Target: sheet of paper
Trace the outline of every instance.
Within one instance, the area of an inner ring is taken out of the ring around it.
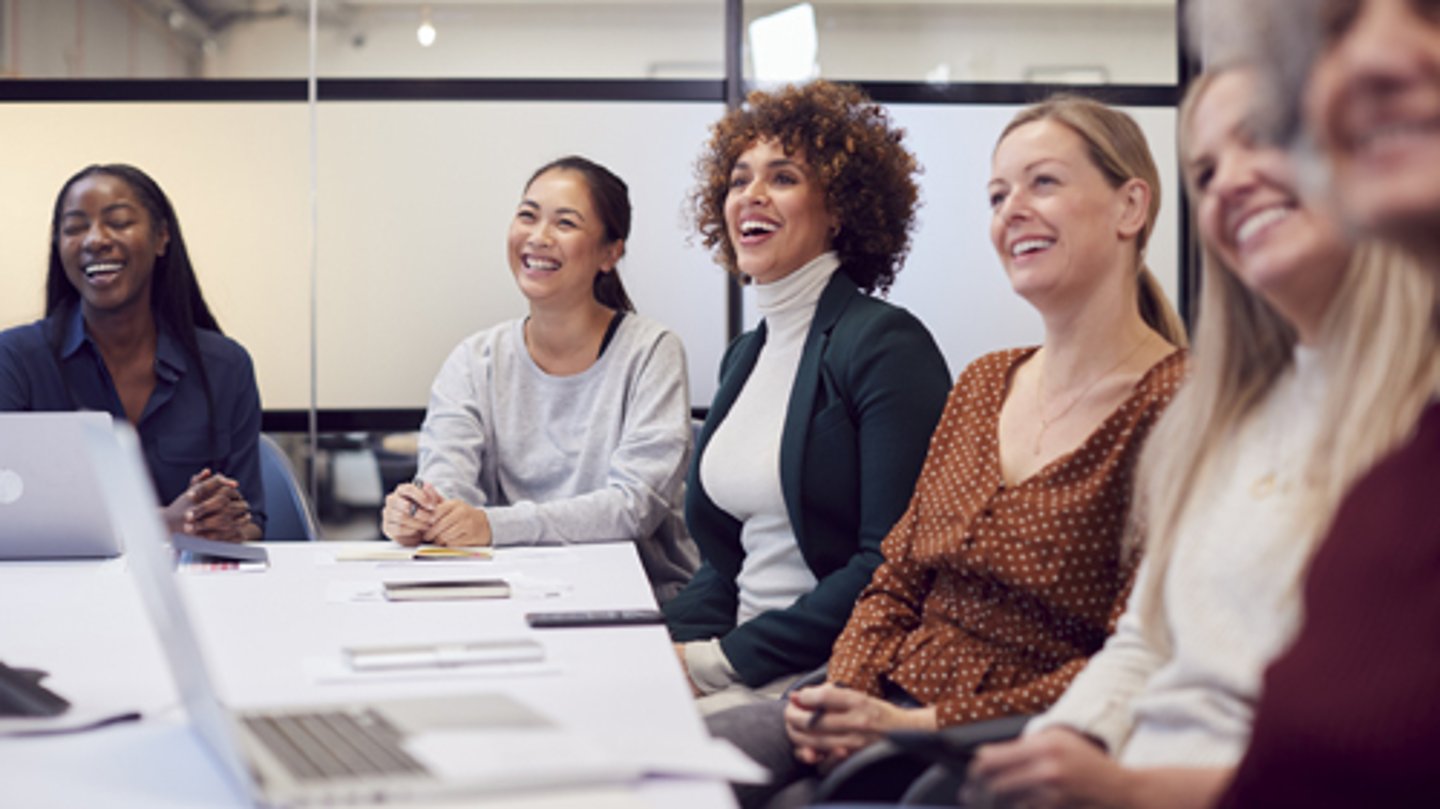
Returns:
[[[317,550],[316,557],[317,564],[330,564],[346,562],[410,561],[413,557],[413,551],[409,549],[390,546],[380,546],[372,548],[359,548],[327,549]]]
[[[404,742],[407,751],[444,779],[465,782],[478,782],[500,791],[573,785],[632,783],[643,777],[643,769],[611,745],[601,745],[581,735],[558,728],[447,730],[420,733]]]
[[[405,744],[411,753],[442,772],[463,775],[476,759],[500,759],[528,772],[542,773],[549,769],[565,770],[602,775],[606,773],[712,779],[755,784],[768,782],[770,773],[726,740],[712,739],[676,740],[672,738],[639,739],[635,738],[596,740],[566,729],[535,730],[439,731],[422,734]]]
[[[504,561],[541,560],[551,565],[576,563],[577,559],[576,555],[567,547],[552,545],[532,546],[504,547],[497,550],[496,555],[497,560]]]
[[[623,748],[647,774],[696,778],[711,778],[746,784],[763,784],[769,781],[769,772],[727,740],[712,738],[678,741],[672,738],[650,738],[646,739],[627,739],[622,742],[612,740],[615,746]]]
[[[504,577],[511,587],[512,593],[512,598],[526,600],[543,599],[564,596],[573,592],[573,586],[567,581],[550,577],[537,577],[520,571],[508,573]]]
[[[325,591],[326,601],[330,603],[365,603],[388,604],[384,596],[383,582],[378,581],[348,580],[328,581]]]

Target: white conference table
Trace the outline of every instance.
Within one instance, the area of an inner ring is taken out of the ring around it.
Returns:
[[[633,547],[629,543],[502,550],[489,562],[337,562],[336,553],[378,543],[268,543],[272,563],[265,572],[183,572],[181,582],[221,698],[233,708],[482,691],[502,691],[568,727],[622,749],[699,744],[706,736],[663,626],[530,630],[523,619],[525,611],[651,607],[654,601]],[[220,807],[245,805],[188,727],[157,638],[123,558],[99,561],[0,563],[0,659],[12,666],[47,669],[46,685],[70,699],[78,711],[140,710],[145,719],[81,733],[39,738],[0,738],[0,805],[9,809],[36,807]],[[543,663],[427,671],[406,675],[358,677],[339,664],[342,647],[531,635],[546,647]],[[735,806],[729,787],[714,779],[651,777],[636,785],[484,798],[467,805],[530,807],[613,807],[720,809]],[[462,602],[392,603],[373,597],[382,580],[446,578],[503,575],[517,584],[513,598]]]

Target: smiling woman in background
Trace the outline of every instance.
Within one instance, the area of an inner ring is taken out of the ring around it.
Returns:
[[[950,381],[945,362],[926,328],[910,314],[870,296],[891,286],[908,250],[916,205],[915,162],[883,110],[854,88],[819,81],[770,93],[756,92],[717,123],[697,166],[696,219],[701,236],[727,270],[754,284],[761,324],[732,343],[722,361],[719,389],[704,425],[687,487],[685,516],[705,560],[692,583],[665,609],[672,637],[703,712],[777,696],[795,677],[820,665],[879,559],[879,544],[907,502]]]
[[[1257,76],[1246,67],[1214,68],[1194,81],[1179,116],[1183,167],[1205,256],[1201,312],[1193,375],[1151,437],[1142,461],[1138,487],[1146,554],[1136,593],[1116,632],[1051,710],[1027,725],[1025,739],[980,750],[973,768],[976,788],[987,787],[1007,806],[1183,809],[1210,806],[1245,749],[1264,667],[1290,643],[1300,620],[1299,579],[1346,487],[1381,454],[1402,439],[1440,377],[1440,358],[1431,321],[1435,284],[1392,250],[1373,243],[1351,250],[1330,210],[1299,194],[1295,165],[1281,149],[1256,141],[1248,112],[1257,107]]]
[[[1440,769],[1434,764],[1440,745],[1440,591],[1440,407],[1432,396],[1407,442],[1375,466],[1351,489],[1311,564],[1304,590],[1304,622],[1294,642],[1266,673],[1250,748],[1220,806],[1224,809],[1337,809],[1361,806],[1440,807]],[[1315,2],[1301,12],[1289,2],[1272,4],[1278,23],[1313,37],[1318,61],[1290,72],[1309,83],[1269,100],[1293,114],[1305,98],[1304,119],[1331,173],[1330,195],[1352,232],[1389,240],[1415,254],[1426,272],[1440,279],[1440,6],[1414,0],[1358,0]],[[1379,350],[1435,353],[1433,331],[1405,345],[1390,343]],[[1384,341],[1390,329],[1377,322],[1369,340]],[[1393,380],[1377,373],[1368,385],[1389,388]],[[1265,50],[1256,59],[1290,59],[1292,55]]]
[[[685,357],[679,338],[658,324],[635,314],[616,270],[630,230],[631,212],[627,184],[607,169],[583,157],[569,156],[550,162],[532,174],[511,221],[507,241],[510,270],[529,305],[528,317],[502,323],[470,336],[453,351],[435,379],[420,439],[418,476],[424,484],[403,483],[387,497],[382,516],[384,534],[397,542],[503,546],[633,540],[658,600],[664,603],[688,580],[696,564],[694,548],[684,533],[679,507],[691,431]]]
[[[136,426],[154,483],[171,530],[231,541],[260,540],[265,524],[258,453],[260,405],[250,358],[239,344],[223,336],[200,291],[173,206],[154,180],[134,166],[90,165],[63,184],[53,209],[45,320],[0,333],[0,410],[100,410]]]
[[[895,730],[927,730],[1042,710],[1054,701],[1102,644],[1122,609],[1135,561],[1122,544],[1130,506],[1133,469],[1146,437],[1180,384],[1184,371],[1183,330],[1145,266],[1144,249],[1158,217],[1159,176],[1142,132],[1129,116],[1088,99],[1058,98],[1022,111],[1004,130],[995,148],[989,186],[991,240],[1015,292],[1040,312],[1046,329],[1043,345],[991,353],[969,364],[953,388],[907,510],[883,542],[884,561],[864,590],[829,658],[828,683],[792,692],[789,701],[737,709],[711,718],[712,731],[731,739],[776,775],[770,789],[738,788],[745,806],[789,806],[808,796],[815,769],[830,767]]]

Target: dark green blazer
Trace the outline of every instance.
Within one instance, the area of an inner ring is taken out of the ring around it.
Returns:
[[[715,505],[701,484],[698,470],[709,439],[726,416],[752,370],[766,338],[765,324],[740,336],[728,348],[722,361],[719,388],[700,435],[687,480],[686,520],[704,560],[692,581],[663,608],[674,641],[681,642],[720,637],[723,651],[746,685],[759,686],[781,676],[813,669],[828,659],[832,644],[845,625],[857,597],[882,559],[879,544],[906,508],[951,385],[948,368],[934,340],[919,320],[904,310],[862,293],[841,267],[823,290],[801,355],[783,427],[780,454],[780,478],[789,518],[804,558],[819,584],[786,609],[766,612],[737,628],[737,577],[745,554],[740,541],[741,523]]]

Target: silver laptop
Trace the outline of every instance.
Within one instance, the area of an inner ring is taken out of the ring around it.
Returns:
[[[285,708],[269,711],[231,712],[218,699],[174,572],[174,560],[134,432],[127,424],[116,424],[112,431],[89,434],[90,454],[104,483],[105,499],[127,548],[127,556],[195,731],[234,786],[251,802],[274,806],[375,802],[629,781],[639,775],[610,761],[587,764],[566,759],[568,735],[541,715],[508,696],[496,693]],[[504,749],[476,763],[475,773],[435,774],[407,751],[404,741],[416,733],[449,730],[511,732],[534,730],[553,752],[552,764],[537,768],[532,761],[507,761]]]
[[[100,481],[88,458],[84,434],[88,428],[109,432],[113,419],[107,412],[0,412],[0,560],[113,557],[121,552],[119,541],[102,501]]]

